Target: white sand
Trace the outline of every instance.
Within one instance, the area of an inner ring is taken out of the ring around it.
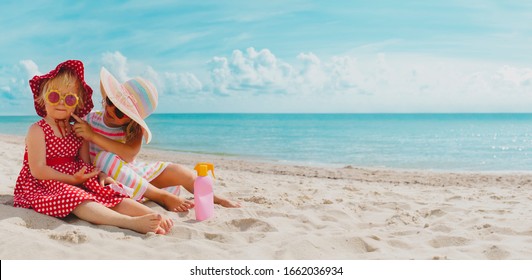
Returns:
[[[335,169],[295,166],[147,150],[141,155],[144,160],[166,160],[192,167],[198,161],[211,160],[216,166],[215,191],[219,194],[240,201],[244,208],[228,209],[216,206],[214,218],[203,222],[194,221],[194,211],[179,214],[168,212],[153,202],[146,203],[149,207],[165,213],[177,221],[173,231],[165,236],[150,234],[145,235],[111,226],[97,226],[70,216],[65,219],[59,219],[39,214],[30,209],[12,207],[14,185],[20,170],[24,148],[22,136],[0,136],[0,259],[270,259],[510,259],[532,259],[532,174],[468,174],[363,169],[350,167]],[[185,190],[182,195],[191,197]]]

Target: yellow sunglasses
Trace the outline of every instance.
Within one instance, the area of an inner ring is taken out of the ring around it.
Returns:
[[[53,89],[49,89],[45,95],[45,100],[50,104],[55,106],[58,105],[61,100],[63,100],[64,105],[69,108],[73,108],[77,106],[79,102],[78,96],[73,93],[68,93],[64,95],[61,95],[58,90]]]

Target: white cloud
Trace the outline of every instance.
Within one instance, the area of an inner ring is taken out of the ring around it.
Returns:
[[[279,59],[267,49],[257,51],[253,48],[248,48],[245,53],[239,50],[235,50],[230,58],[226,57],[214,57],[210,62],[210,76],[214,92],[228,95],[262,93],[280,93],[302,95],[315,95],[345,93],[373,94],[376,90],[376,83],[383,79],[384,67],[375,64],[370,67],[374,70],[359,67],[356,58],[349,56],[334,56],[328,61],[323,61],[313,53],[300,53],[297,57],[297,65],[291,65]],[[380,73],[374,69],[379,66]]]
[[[38,70],[38,66],[37,65],[34,61],[30,60],[23,60],[19,62],[24,68],[26,71],[28,79],[29,79],[36,75],[42,75],[42,73]]]
[[[166,72],[162,75],[163,79],[163,88],[165,93],[177,95],[185,93],[186,94],[198,93],[202,91],[202,83],[198,80],[194,74],[190,73],[176,73]]]
[[[518,68],[506,65],[505,65],[495,74],[495,78],[501,82],[508,85],[517,90],[524,89],[532,90],[532,69],[528,68]]]
[[[350,111],[400,112],[483,111],[527,111],[525,104],[532,105],[532,69],[498,64],[494,62],[459,60],[423,55],[412,55],[397,53],[387,54],[381,53],[357,57],[353,55],[341,56],[334,56],[329,59],[323,59],[312,53],[302,53],[297,56],[297,64],[292,65],[282,61],[267,49],[257,51],[251,47],[244,52],[235,49],[231,57],[214,57],[209,64],[212,92],[237,97],[282,93],[286,96],[303,96],[307,99],[316,99],[328,103],[330,112],[347,104],[352,104]],[[346,104],[330,104],[333,99]],[[293,104],[294,109],[303,104]]]
[[[330,71],[331,75],[330,79],[331,87],[337,90],[342,90],[340,91],[356,88],[363,82],[362,76],[360,72],[356,66],[356,58],[346,56],[342,57],[335,56],[331,60],[331,64]]]
[[[326,83],[330,80],[330,76],[327,75],[325,68],[326,66],[322,64],[321,60],[317,56],[312,53],[306,54],[302,53],[296,58],[303,63],[303,65],[295,79],[295,83],[296,89],[302,93],[322,92],[325,88]]]
[[[268,50],[264,49],[258,52],[253,48],[248,48],[245,53],[239,50],[234,50],[231,58],[221,57],[214,57],[209,63],[210,68],[209,70],[214,93],[231,94],[236,92],[259,93],[274,93],[279,91],[284,92],[288,90],[287,84],[293,81],[294,71],[290,65],[279,60]]]
[[[22,60],[14,65],[0,67],[0,112],[4,115],[9,115],[32,114],[34,111],[32,104],[32,95],[29,86],[29,80],[35,75],[40,75],[37,65],[31,60]]]
[[[213,85],[213,89],[215,93],[228,94],[229,92],[228,86],[232,77],[231,71],[228,65],[228,59],[224,57],[215,57],[208,63],[211,67],[210,74]]]
[[[149,80],[156,86],[160,95],[162,94],[183,95],[187,96],[192,93],[200,92],[204,86],[194,74],[186,72],[185,73],[165,72],[160,73],[150,66],[147,66],[141,63],[128,61],[128,60],[122,53],[115,51],[102,54],[102,64],[107,67],[110,72],[116,77],[119,82],[124,82],[134,77],[140,76]]]
[[[201,112],[205,110],[231,112],[394,112],[528,112],[532,106],[532,68],[493,62],[454,59],[415,54],[386,53],[336,56],[324,59],[313,53],[300,53],[291,64],[279,59],[269,49],[256,50],[250,47],[244,51],[235,50],[230,57],[217,56],[210,60],[204,73],[181,71],[161,71],[141,62],[128,59],[119,52],[109,52],[102,54],[103,64],[122,82],[132,77],[139,76],[147,78],[158,87],[160,99],[160,112],[172,112],[184,110],[188,112]],[[0,108],[4,114],[26,112],[32,115],[31,100],[28,79],[40,73],[37,64],[31,60],[23,60],[15,65],[0,67]],[[97,77],[97,71],[86,75]]]
[[[128,75],[129,70],[127,58],[119,52],[115,51],[116,52],[107,52],[102,54],[102,65],[108,69],[120,82],[124,82],[130,78]]]
[[[35,75],[40,75],[37,65],[31,60],[21,60],[17,65],[7,66],[0,68],[0,89],[3,98],[9,100],[10,102],[14,102],[19,99],[23,99],[31,97],[29,86],[29,80]]]

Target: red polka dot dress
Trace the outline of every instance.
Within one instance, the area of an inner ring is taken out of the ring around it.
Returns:
[[[111,207],[115,206],[123,200],[124,196],[112,190],[108,187],[101,187],[96,176],[86,181],[83,185],[77,186],[70,185],[56,180],[40,180],[33,177],[30,171],[26,150],[22,169],[17,180],[14,192],[14,207],[32,208],[40,213],[56,217],[65,217],[85,200],[91,200],[100,203],[107,207]],[[73,132],[61,138],[56,136],[48,123],[47,124],[44,119],[36,123],[43,129],[45,136],[47,165],[60,172],[71,175],[80,170],[83,166],[87,167],[86,173],[92,172],[94,167],[83,162],[78,156],[78,152],[82,144],[82,139],[75,136]]]

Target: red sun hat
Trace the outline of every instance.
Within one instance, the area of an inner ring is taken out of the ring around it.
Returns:
[[[93,91],[91,87],[85,82],[84,77],[84,67],[82,62],[78,60],[67,60],[67,61],[60,63],[56,68],[52,70],[47,74],[39,76],[34,76],[29,82],[30,87],[33,93],[34,103],[35,108],[38,115],[42,117],[46,117],[46,112],[44,107],[39,104],[37,100],[40,94],[42,84],[47,80],[56,77],[60,70],[64,68],[70,69],[77,76],[86,92],[83,96],[83,101],[84,107],[78,110],[77,114],[81,119],[86,115],[92,110],[94,106],[92,100],[92,95]]]

